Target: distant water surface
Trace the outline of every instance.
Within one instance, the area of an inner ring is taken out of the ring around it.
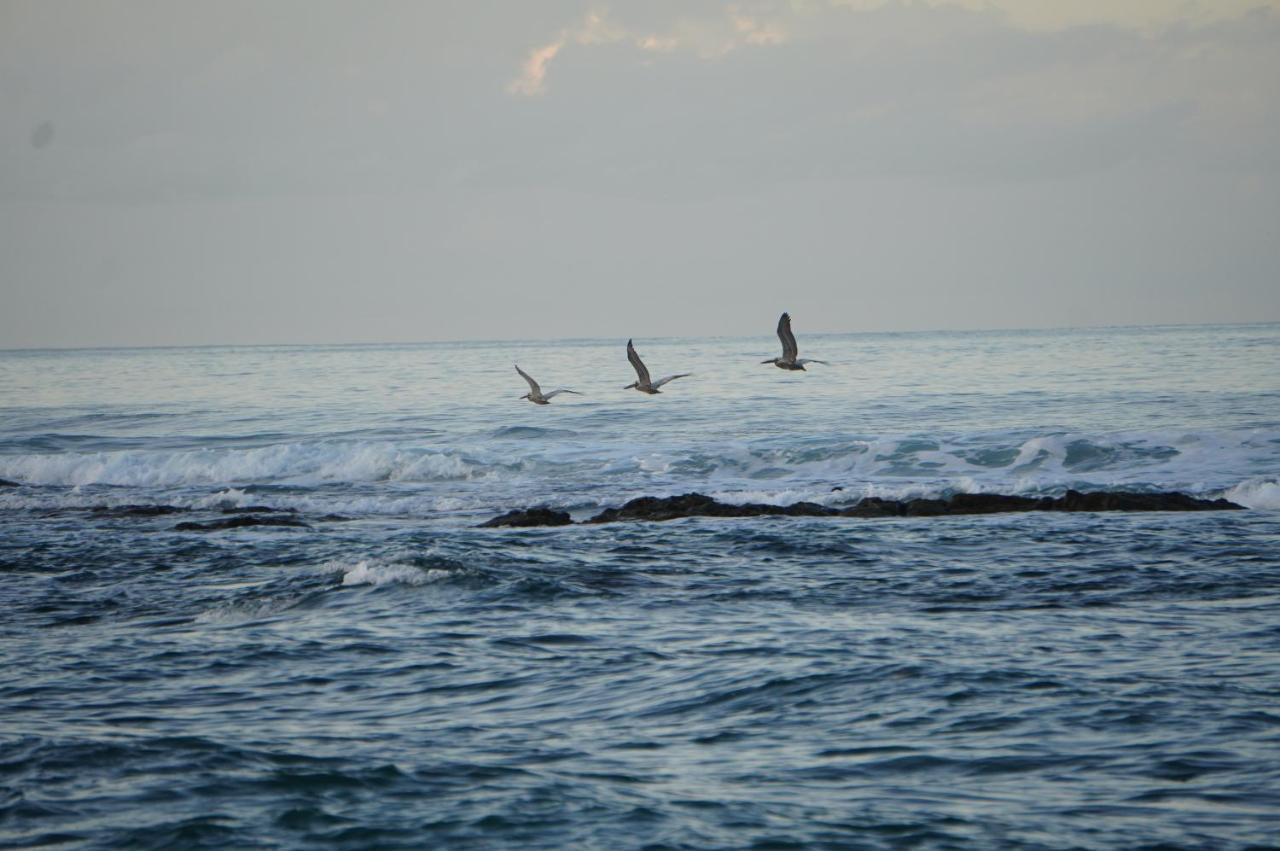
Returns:
[[[620,388],[634,380],[620,341],[0,352],[0,480],[0,681],[0,844],[535,847],[1020,847],[1269,844],[1280,830],[1280,325],[809,336],[796,316],[802,355],[831,361],[794,374],[758,363],[777,349],[775,337],[636,340],[654,375],[694,371],[653,398]],[[634,496],[703,492],[727,501],[851,503],[864,496],[911,497],[975,491],[1058,495],[1069,488],[1169,489],[1234,500],[1250,510],[1218,514],[1030,515],[884,520],[716,519],[535,530],[479,530],[474,525],[508,508],[547,504],[583,517]],[[205,532],[174,529],[245,514],[305,523]],[[584,392],[531,406],[513,361],[544,384]]]

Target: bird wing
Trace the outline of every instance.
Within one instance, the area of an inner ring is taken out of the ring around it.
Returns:
[[[561,388],[546,394],[545,394],[544,398],[549,400],[560,394],[565,393],[576,395],[584,395],[579,392],[564,388]]]
[[[651,380],[649,372],[634,349],[632,340],[628,340],[627,349],[627,357],[633,367],[637,373],[640,384],[649,384]]]
[[[664,377],[653,383],[654,389],[659,388],[669,382],[678,378],[685,377],[692,375],[690,372],[685,374],[677,374]]]
[[[798,349],[796,341],[791,329],[791,320],[788,312],[784,312],[781,316],[777,328],[777,333],[783,348],[783,360],[794,360],[798,354]]]
[[[816,359],[798,359],[796,362],[797,364],[802,365],[810,363],[815,363],[825,365],[829,365],[829,363],[825,361]]]
[[[535,380],[516,365],[515,366],[516,370],[524,379],[528,384],[531,390],[534,395],[541,395],[541,391],[539,385]]]

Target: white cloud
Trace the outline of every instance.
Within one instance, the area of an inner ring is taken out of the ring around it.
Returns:
[[[586,46],[606,44],[619,41],[627,37],[627,32],[608,21],[603,12],[593,11],[588,13],[580,24],[562,30],[555,40],[532,49],[521,69],[520,75],[508,84],[508,93],[530,96],[545,94],[546,89],[545,81],[549,65],[556,56],[570,43]]]
[[[662,31],[637,26],[629,28],[610,19],[601,11],[590,11],[580,24],[563,29],[554,40],[531,50],[518,76],[508,84],[508,93],[529,96],[544,94],[547,90],[546,78],[550,62],[568,45],[595,46],[628,41],[641,51],[652,54],[689,53],[703,60],[719,58],[739,48],[772,46],[784,43],[789,38],[777,15],[769,17],[744,12],[736,5],[728,4],[707,15],[679,17]]]
[[[548,65],[563,48],[566,42],[563,37],[555,41],[533,49],[522,67],[520,75],[508,85],[508,92],[527,96],[538,95],[545,93],[545,80]]]
[[[1082,25],[1105,25],[1133,29],[1148,29],[1180,24],[1198,25],[1236,17],[1258,8],[1280,9],[1280,0],[924,0],[927,7],[957,7],[979,12],[998,14],[1012,24],[1021,28],[1040,31],[1054,31]],[[830,0],[831,4],[865,11],[893,5],[893,0]]]

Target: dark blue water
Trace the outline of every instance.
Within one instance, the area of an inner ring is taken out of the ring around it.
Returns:
[[[1272,374],[1280,328],[1243,328],[818,338],[807,353],[836,361],[829,372],[795,376],[738,362],[767,341],[665,341],[640,350],[677,370],[681,351],[697,350],[699,375],[653,399],[623,392],[626,364],[594,385],[588,358],[618,358],[604,343],[555,344],[0,354],[0,476],[18,484],[0,490],[0,844],[109,846],[594,847],[1242,847],[1275,843],[1280,830],[1280,395]],[[723,498],[848,501],[863,495],[1113,486],[1179,488],[1247,501],[1250,511],[1215,514],[1061,514],[873,520],[717,519],[534,530],[476,530],[477,521],[513,506],[548,502],[582,514],[639,493],[714,492]],[[592,395],[542,409],[518,401],[512,358]],[[307,525],[179,532],[178,522],[220,520],[257,506]],[[1061,350],[1087,350],[1091,377],[1071,383]],[[869,374],[867,350],[895,358],[896,378]],[[474,381],[445,376],[444,362],[474,366]]]

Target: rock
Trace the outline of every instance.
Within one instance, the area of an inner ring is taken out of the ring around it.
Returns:
[[[298,509],[290,508],[278,508],[262,505],[252,505],[244,507],[225,507],[221,509],[221,513],[226,514],[272,514],[277,513],[296,514]]]
[[[1114,492],[1101,492],[1085,493],[1069,490],[1064,496],[1052,501],[1055,506],[1049,510],[1076,512],[1081,511],[1093,512],[1106,511],[1194,511],[1217,510],[1243,510],[1244,507],[1224,499],[1210,500],[1198,499],[1179,492],[1149,493]]]
[[[905,502],[905,516],[924,517],[940,516],[950,513],[950,504],[947,500],[918,498]]]
[[[1034,511],[1094,512],[1109,511],[1178,511],[1239,510],[1244,508],[1224,499],[1208,500],[1199,499],[1177,492],[1163,493],[1097,492],[1086,494],[1069,490],[1062,498],[1032,497],[996,494],[956,494],[946,500],[924,499],[900,501],[869,497],[838,513],[846,517],[937,516],[1027,512]]]
[[[556,526],[570,525],[573,521],[567,512],[553,510],[545,507],[536,507],[523,510],[513,510],[482,523],[479,527],[523,527]]]
[[[839,510],[807,501],[785,506],[752,503],[739,505],[723,503],[703,494],[691,493],[668,497],[638,497],[617,508],[607,508],[585,522],[593,524],[628,521],[658,522],[688,517],[752,517],[761,516],[878,518],[883,517],[925,517],[1041,511],[1178,511],[1239,510],[1243,507],[1223,499],[1206,500],[1175,492],[1159,493],[1100,492],[1085,494],[1069,490],[1065,496],[1057,498],[993,494],[957,494],[947,499],[918,498],[904,501],[868,497],[853,505]],[[566,525],[572,522],[568,514],[543,508],[509,512],[480,525],[484,527]]]
[[[269,526],[310,528],[309,525],[299,520],[288,517],[245,515],[238,515],[204,523],[194,522],[184,522],[178,524],[173,528],[177,531],[197,531],[204,532],[256,526]]]
[[[698,516],[727,517],[776,516],[797,516],[824,517],[837,515],[838,511],[813,503],[803,502],[785,506],[761,504],[733,505],[719,502],[710,497],[695,492],[683,495],[668,497],[642,497],[631,500],[619,508],[606,509],[587,521],[592,524],[636,520],[661,521]]]
[[[20,483],[4,479],[0,479],[0,487],[19,487]]]
[[[865,517],[870,518],[900,516],[905,515],[906,509],[905,503],[895,500],[888,500],[877,497],[867,497],[856,504],[838,511],[840,516],[851,517]]]
[[[953,495],[949,500],[947,514],[977,514],[1018,512],[1038,510],[1047,510],[1048,501],[1031,497],[996,494],[972,494],[963,493]]]

